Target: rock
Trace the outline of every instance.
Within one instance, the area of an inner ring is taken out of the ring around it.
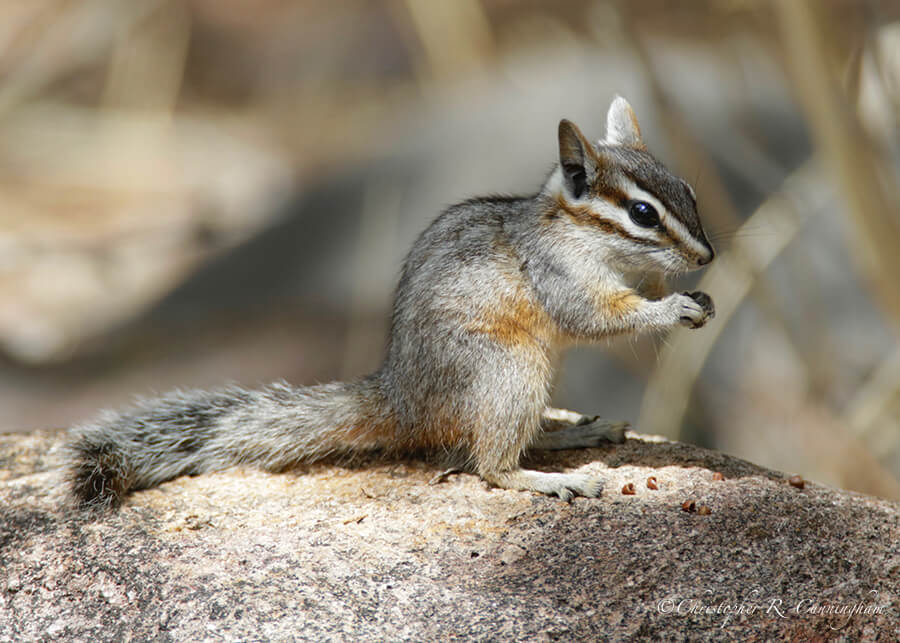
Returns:
[[[473,475],[458,474],[430,486],[439,467],[421,461],[370,461],[351,467],[320,464],[277,475],[243,469],[176,480],[130,496],[120,511],[95,519],[81,514],[68,505],[60,469],[60,431],[0,437],[0,640],[408,640],[791,639],[897,640],[900,635],[900,504],[807,482],[802,490],[788,484],[788,476],[712,451],[635,434],[622,446],[534,457],[535,468],[581,467],[608,477],[603,497],[565,503],[549,497],[489,488]],[[710,508],[708,515],[681,510],[686,499]],[[627,482],[635,483],[635,496],[620,493]],[[656,476],[658,491],[646,487],[650,475]]]

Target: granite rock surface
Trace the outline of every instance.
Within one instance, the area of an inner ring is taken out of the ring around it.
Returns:
[[[439,466],[423,461],[368,461],[350,467],[324,463],[274,475],[245,468],[180,479],[130,495],[119,512],[95,518],[74,510],[66,494],[59,450],[65,433],[51,431],[0,437],[0,641],[63,640],[119,641],[126,640],[517,640],[900,640],[900,504],[807,482],[800,488],[789,483],[789,476],[712,451],[632,433],[623,446],[535,456],[529,465],[544,470],[585,470],[608,479],[602,497],[565,502],[533,494],[490,488],[475,476],[455,473],[434,484]],[[627,483],[635,485],[632,496],[621,492]]]

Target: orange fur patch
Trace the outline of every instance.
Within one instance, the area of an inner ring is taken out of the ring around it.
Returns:
[[[453,448],[468,445],[469,440],[464,427],[460,421],[460,412],[453,404],[439,403],[438,407],[429,409],[429,419],[428,426],[417,427],[415,438],[417,448]]]
[[[644,300],[634,290],[625,290],[603,296],[599,302],[602,310],[611,317],[624,317],[636,311]]]
[[[351,425],[337,426],[330,429],[336,446],[353,451],[381,448],[389,450],[402,450],[406,445],[396,444],[398,439],[396,422],[379,417],[364,416],[357,422]]]
[[[554,327],[549,317],[529,296],[523,287],[515,289],[515,294],[502,297],[494,306],[484,311],[467,326],[468,330],[490,336],[499,343],[511,347],[531,348],[536,346],[544,349],[549,348],[554,332]]]

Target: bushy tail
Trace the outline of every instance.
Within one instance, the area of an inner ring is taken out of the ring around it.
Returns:
[[[128,491],[151,487],[180,475],[220,470],[246,462],[271,470],[280,470],[301,462],[313,461],[335,453],[361,452],[390,444],[395,423],[375,377],[349,383],[334,383],[296,389],[281,382],[254,392],[235,387],[216,392],[178,391],[159,398],[143,400],[129,410],[103,413],[96,421],[74,428],[68,445],[69,477],[74,495],[83,506],[103,509],[117,506]]]

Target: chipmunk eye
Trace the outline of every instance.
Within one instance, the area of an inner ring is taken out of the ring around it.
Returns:
[[[652,228],[660,225],[660,218],[655,208],[649,203],[642,201],[633,201],[629,207],[629,216],[634,223],[642,227]]]

